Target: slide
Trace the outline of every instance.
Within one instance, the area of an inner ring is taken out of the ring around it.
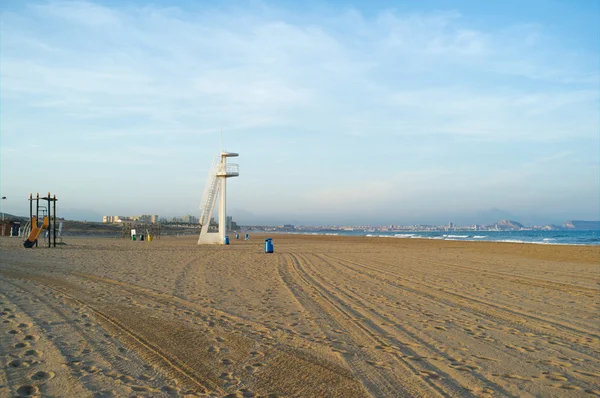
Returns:
[[[49,224],[49,220],[48,216],[45,216],[42,226],[38,228],[37,225],[37,217],[33,216],[32,219],[31,231],[27,239],[23,244],[25,248],[32,248],[35,244],[42,230],[48,228]]]

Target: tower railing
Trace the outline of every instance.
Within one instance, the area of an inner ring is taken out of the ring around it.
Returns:
[[[217,176],[226,177],[232,177],[239,176],[239,165],[237,164],[232,163],[228,163],[224,165],[223,164],[219,164],[217,174]]]

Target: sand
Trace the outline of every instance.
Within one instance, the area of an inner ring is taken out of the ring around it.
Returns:
[[[489,396],[535,397],[600,396],[600,336],[598,315],[600,247],[368,238],[274,235],[275,254],[265,254],[262,239],[254,235],[250,241],[233,240],[230,246],[196,246],[196,238],[166,238],[148,243],[111,239],[69,238],[67,247],[23,249],[18,239],[0,238],[0,396],[111,397],[147,396],[316,397]]]

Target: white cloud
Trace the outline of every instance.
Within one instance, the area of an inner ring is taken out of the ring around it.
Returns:
[[[599,112],[597,54],[561,46],[544,24],[534,23],[490,29],[475,28],[456,10],[403,14],[383,9],[371,17],[354,8],[302,15],[261,4],[188,8],[126,5],[110,7],[91,2],[52,1],[42,4],[25,4],[19,11],[3,12],[1,68],[3,154],[23,153],[29,146],[21,137],[42,138],[51,133],[63,149],[62,158],[68,164],[105,162],[107,147],[117,148],[112,152],[118,164],[153,163],[149,158],[164,156],[210,159],[213,147],[198,139],[221,130],[236,133],[237,142],[257,158],[278,164],[277,170],[297,177],[283,183],[303,187],[289,189],[278,197],[303,198],[308,191],[311,206],[334,206],[340,197],[348,208],[358,207],[372,195],[389,204],[399,195],[419,205],[419,196],[438,193],[431,186],[444,180],[439,189],[454,193],[457,186],[468,188],[476,177],[455,165],[446,166],[443,174],[421,169],[426,175],[394,173],[393,179],[365,179],[360,190],[352,182],[332,180],[324,189],[321,181],[301,174],[318,162],[339,162],[339,168],[358,179],[376,172],[381,165],[371,163],[380,144],[392,155],[395,147],[408,149],[402,155],[415,164],[457,149],[436,142],[440,138],[474,141],[504,145],[512,143],[522,153],[544,144],[551,155],[565,142],[583,141],[588,159],[598,152],[589,143],[597,143]],[[534,178],[540,174],[498,173],[492,177],[501,180]],[[382,162],[390,169],[397,167],[398,159],[391,156]],[[127,152],[144,138],[144,152]],[[180,172],[175,163],[163,170],[166,175]],[[292,154],[296,165],[284,157]],[[247,190],[248,197],[261,196]],[[567,156],[554,159],[566,162]]]

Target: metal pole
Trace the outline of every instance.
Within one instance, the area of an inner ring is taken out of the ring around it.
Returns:
[[[37,193],[36,196],[36,226],[35,226],[37,229],[39,222],[39,193]],[[36,238],[36,247],[38,247],[38,241]]]
[[[4,236],[5,226],[4,222],[5,220],[5,215],[3,210],[2,209],[3,202],[8,198],[4,196],[2,196],[2,197],[0,200],[0,211],[2,214],[2,218],[1,229],[2,227],[1,235]],[[9,235],[11,235],[10,233]],[[12,226],[11,227],[12,229]]]
[[[50,237],[51,239],[50,232],[50,224],[52,221],[52,209],[50,206],[50,192],[48,192],[48,196],[46,199],[47,206],[48,210],[48,226],[46,230],[46,231],[48,234],[48,249],[50,249]]]
[[[33,203],[32,193],[30,193],[30,200],[29,198],[30,204],[30,228],[31,230],[32,222],[33,213],[32,209]],[[23,233],[25,234],[27,231],[24,230]]]
[[[53,247],[56,247],[56,220],[57,222],[56,215],[56,204],[57,198],[56,200],[56,195],[54,195],[53,208],[54,219],[53,220]]]

